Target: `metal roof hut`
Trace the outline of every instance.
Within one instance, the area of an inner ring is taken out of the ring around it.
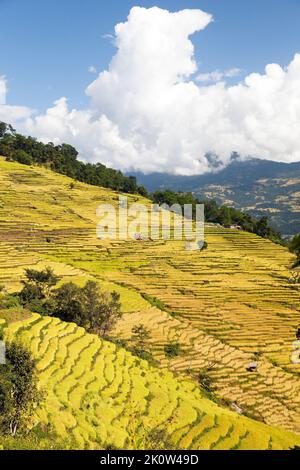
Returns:
[[[247,371],[252,372],[257,372],[258,370],[258,363],[256,362],[252,362],[248,365],[247,370]]]

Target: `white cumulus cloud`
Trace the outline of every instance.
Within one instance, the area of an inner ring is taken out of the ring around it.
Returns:
[[[12,106],[6,105],[7,86],[7,82],[5,76],[0,76],[0,120],[9,123],[15,124],[19,123],[21,127],[24,122],[24,119],[30,117],[33,111],[29,108],[22,106]]]
[[[27,108],[14,109],[18,118],[10,117],[13,124],[17,121],[20,129],[46,141],[51,140],[57,143],[64,141],[73,144],[78,148],[83,159],[93,162],[100,162],[123,170],[162,171],[180,174],[200,174],[215,169],[215,160],[206,156],[210,152],[216,155],[221,166],[228,164],[233,151],[239,152],[243,159],[252,156],[278,161],[292,162],[300,160],[299,124],[300,120],[300,55],[296,54],[289,67],[283,68],[277,64],[267,65],[264,74],[252,73],[235,86],[227,86],[224,79],[239,75],[240,69],[230,69],[224,72],[216,71],[202,78],[194,57],[194,48],[191,36],[207,27],[212,20],[212,16],[200,10],[184,10],[174,13],[155,7],[150,9],[135,7],[130,12],[127,21],[116,26],[114,43],[117,49],[108,69],[99,74],[86,90],[91,102],[87,110],[70,109],[66,98],[59,99],[46,113],[38,115]],[[9,109],[6,105],[0,105],[0,119]]]

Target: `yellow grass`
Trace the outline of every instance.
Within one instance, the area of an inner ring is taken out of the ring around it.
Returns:
[[[15,323],[5,329],[5,340],[9,342],[16,339],[31,349],[37,363],[40,388],[46,391],[45,401],[36,411],[34,422],[53,428],[60,438],[70,442],[75,449],[102,449],[112,445],[120,449],[131,448],[138,434],[145,436],[149,430],[164,429],[169,435],[174,446],[183,449],[218,449],[242,448],[265,449],[274,448],[285,449],[300,445],[300,436],[256,422],[247,418],[239,417],[232,412],[221,408],[201,396],[200,389],[191,382],[174,378],[169,372],[163,372],[132,356],[127,352],[88,333],[72,324],[65,324],[53,318],[44,318],[34,315],[30,319]],[[139,446],[144,447],[145,437]]]
[[[118,205],[118,194],[110,190],[92,187],[76,182],[74,189],[70,189],[70,179],[38,167],[31,168],[0,160],[0,281],[10,292],[20,288],[25,268],[50,266],[63,278],[61,282],[72,280],[82,285],[88,279],[96,280],[104,289],[120,291],[124,316],[113,333],[115,337],[130,339],[132,327],[142,322],[151,332],[150,348],[164,370],[170,370],[185,378],[190,372],[194,376],[213,362],[215,367],[211,373],[218,396],[239,405],[246,414],[259,417],[268,424],[300,433],[300,392],[299,366],[291,364],[292,345],[299,322],[300,301],[299,290],[289,284],[289,267],[293,259],[287,250],[249,233],[210,227],[206,230],[207,252],[185,252],[184,242],[103,241],[96,238],[96,209],[102,202]],[[52,330],[44,326],[49,338],[42,343],[35,337],[33,348],[43,351],[40,363],[44,384],[58,374],[56,364],[69,348],[69,336],[75,340],[78,332],[73,331],[62,337],[59,344]],[[113,369],[113,362],[107,366],[102,362],[101,354],[97,360],[106,380],[116,377],[104,391],[104,395],[112,393],[125,399],[131,384],[131,374],[122,376]],[[241,447],[251,448],[254,439],[243,429],[231,433],[225,427],[212,445],[216,448],[233,447],[241,440]],[[167,359],[164,354],[164,346],[171,341],[179,341],[183,352],[178,358]],[[252,375],[246,369],[256,353],[261,353],[258,372]],[[84,443],[91,432],[88,426],[74,432],[78,441]],[[158,299],[165,307],[163,311],[146,301],[142,294]],[[71,390],[73,403],[78,403],[83,390],[79,386]],[[59,396],[67,403],[67,392],[60,388]],[[130,202],[140,201],[151,204],[136,196],[130,196]],[[94,393],[96,387],[91,381],[87,388]],[[78,365],[77,375],[83,374],[82,366]],[[95,409],[101,416],[101,405],[95,405]],[[190,420],[197,420],[195,413],[191,412]],[[115,438],[122,441],[122,433]],[[126,418],[121,424],[126,427]]]

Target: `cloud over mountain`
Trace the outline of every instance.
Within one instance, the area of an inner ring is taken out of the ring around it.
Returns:
[[[267,65],[264,74],[250,74],[239,85],[229,86],[219,79],[226,78],[226,72],[214,83],[208,84],[193,78],[201,75],[194,58],[194,47],[190,36],[206,28],[212,20],[212,16],[199,10],[184,10],[174,13],[156,7],[148,9],[136,7],[131,10],[126,22],[117,25],[115,29],[115,43],[117,50],[107,70],[102,72],[85,90],[90,99],[90,108],[81,110],[69,110],[66,98],[61,98],[44,114],[36,114],[29,109],[4,106],[5,86],[0,82],[0,118],[5,120],[3,114],[20,129],[46,140],[73,143],[80,150],[82,158],[94,162],[99,161],[124,170],[163,171],[181,174],[200,174],[213,169],[217,159],[207,157],[208,152],[217,154],[219,165],[224,166],[229,162],[232,151],[237,151],[244,157],[253,156],[273,160],[290,162],[300,160],[299,124],[300,120],[300,55],[296,54],[289,66],[285,69],[276,64]]]

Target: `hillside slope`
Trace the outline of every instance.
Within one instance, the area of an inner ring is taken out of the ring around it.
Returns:
[[[151,332],[150,346],[155,357],[160,360],[162,369],[171,370],[182,376],[196,376],[210,364],[214,364],[211,374],[217,396],[232,405],[239,406],[244,414],[262,420],[269,425],[282,427],[294,432],[300,432],[300,366],[292,365],[290,359],[292,344],[299,321],[300,301],[298,288],[289,283],[289,270],[293,257],[287,250],[268,241],[247,233],[213,227],[207,228],[208,250],[202,253],[185,251],[183,241],[104,241],[96,238],[96,209],[102,201],[118,205],[118,193],[78,183],[70,187],[71,180],[42,168],[26,166],[0,161],[0,282],[13,291],[20,287],[25,268],[32,266],[40,268],[50,265],[65,281],[71,280],[81,283],[88,279],[96,280],[106,289],[119,291],[121,295],[123,317],[113,333],[116,338],[130,338],[132,326],[143,323]],[[182,354],[169,360],[164,353],[164,347],[172,341],[180,342]],[[246,371],[256,352],[260,355],[258,372],[254,374]],[[151,204],[137,196],[130,196],[130,201]]]
[[[168,438],[176,448],[185,449],[221,450],[226,449],[287,449],[300,444],[300,437],[281,430],[269,427],[220,408],[211,402],[201,397],[199,387],[191,382],[175,379],[171,373],[161,371],[150,367],[147,362],[138,360],[127,352],[86,332],[74,324],[64,323],[56,319],[34,315],[29,320],[15,323],[5,330],[5,340],[17,339],[31,349],[38,362],[39,386],[47,391],[45,403],[36,411],[35,422],[54,431],[60,438],[68,441],[71,448],[79,449],[132,448],[143,448],[147,441],[147,433],[161,429],[168,432]]]

